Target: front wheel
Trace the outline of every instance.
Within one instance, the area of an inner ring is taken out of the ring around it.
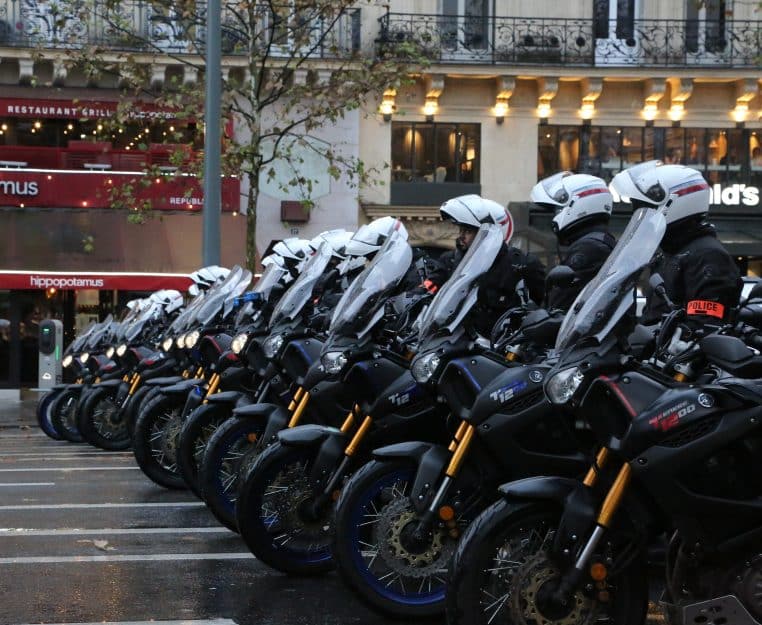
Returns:
[[[418,517],[409,499],[417,468],[413,462],[402,459],[388,462],[370,461],[347,482],[338,501],[335,516],[333,552],[336,565],[345,582],[373,609],[395,618],[410,619],[438,616],[444,611],[445,585],[450,559],[456,547],[457,533],[443,524],[436,524],[422,537],[417,536]]]
[[[648,579],[645,568],[636,561],[607,579],[605,588],[597,588],[594,582],[586,583],[562,606],[552,597],[560,576],[559,568],[548,555],[563,511],[546,503],[513,505],[500,501],[486,509],[470,526],[464,535],[453,559],[447,594],[447,621],[449,625],[583,625],[639,625],[645,622],[648,599]]]
[[[187,485],[194,494],[203,499],[199,483],[199,468],[202,463],[207,444],[217,428],[229,418],[233,407],[216,404],[203,404],[191,412],[185,420],[180,433],[177,456],[179,472]]]
[[[40,428],[46,435],[54,440],[62,440],[61,435],[55,429],[51,421],[51,409],[55,400],[60,393],[62,389],[58,389],[49,391],[42,395],[38,402],[36,411],[37,421]]]
[[[88,395],[79,412],[77,424],[80,432],[85,440],[94,446],[105,450],[114,451],[126,450],[130,447],[131,441],[122,410],[116,401],[117,388],[96,388]]]
[[[225,421],[210,438],[205,451],[199,473],[199,485],[205,502],[219,522],[232,531],[238,532],[235,511],[235,504],[238,492],[238,482],[239,470],[245,470],[256,458],[261,449],[262,444],[260,438],[264,430],[264,422],[257,420],[233,417]]]
[[[77,416],[79,405],[80,392],[76,392],[70,389],[65,389],[55,398],[49,412],[51,424],[59,437],[70,442],[79,443],[83,442],[83,438],[77,427]]]
[[[239,479],[239,489],[236,504],[236,515],[238,528],[248,547],[259,560],[284,573],[295,575],[313,575],[333,569],[330,545],[333,512],[332,500],[318,510],[313,507],[313,489],[310,483],[310,473],[320,446],[302,447],[284,447],[278,441],[264,451]]]
[[[181,395],[159,395],[143,406],[135,424],[133,443],[133,451],[138,464],[147,477],[159,485],[171,489],[183,489],[187,487],[178,471],[177,462],[177,442],[182,424],[182,413],[185,398]]]

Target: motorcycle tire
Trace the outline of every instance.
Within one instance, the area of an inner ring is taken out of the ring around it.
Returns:
[[[232,417],[219,426],[208,442],[199,473],[199,485],[204,500],[218,521],[232,531],[238,532],[235,510],[235,502],[237,495],[237,481],[239,469],[243,469],[256,459],[260,450],[257,443],[264,429],[264,423],[258,420],[244,419]]]
[[[122,451],[130,448],[131,440],[120,406],[116,402],[117,388],[110,388],[94,388],[84,401],[78,415],[77,426],[84,439],[93,446],[108,451]]]
[[[140,413],[143,403],[147,403],[151,399],[159,392],[160,388],[143,385],[138,388],[130,399],[128,404],[124,412],[124,417],[127,427],[128,432],[131,438],[134,436],[135,424]],[[157,391],[154,393],[151,391]]]
[[[446,572],[456,544],[447,527],[436,528],[428,545],[420,545],[420,549],[410,549],[404,542],[404,528],[417,521],[408,496],[416,475],[416,466],[410,460],[401,459],[387,462],[370,461],[351,477],[342,490],[335,511],[333,554],[336,566],[345,583],[372,609],[392,618],[404,620],[439,617],[444,611]]]
[[[62,440],[61,436],[54,427],[51,421],[51,408],[55,399],[62,389],[47,391],[40,398],[37,404],[36,411],[37,423],[41,430],[50,438],[54,440]]]
[[[157,484],[168,489],[185,489],[186,485],[178,471],[176,457],[177,440],[182,423],[181,416],[185,399],[182,395],[173,396],[159,395],[143,406],[137,419],[133,439],[133,452],[139,466],[146,476]]]
[[[554,618],[542,613],[542,604],[533,600],[540,594],[522,592],[523,586],[535,584],[538,578],[546,582],[557,575],[557,568],[547,556],[543,557],[544,546],[553,543],[548,538],[558,526],[562,511],[560,506],[554,506],[548,502],[517,505],[499,501],[488,508],[474,520],[464,534],[453,557],[448,584],[446,604],[447,624],[452,625],[483,625],[508,622],[523,625],[527,622],[522,612],[535,610],[532,622],[554,623]],[[617,625],[639,625],[645,622],[648,605],[648,577],[645,558],[636,558],[613,578],[611,598],[606,604],[611,608],[607,622]],[[585,608],[595,609],[595,605],[580,590],[569,602],[580,612],[579,619],[583,620]],[[566,615],[555,622],[567,622],[571,615]],[[587,615],[587,623],[596,618],[595,613]],[[523,597],[524,603],[519,603],[518,596]]]
[[[240,483],[235,508],[238,529],[250,550],[258,559],[275,569],[288,574],[304,576],[321,574],[334,568],[331,551],[331,532],[334,502],[330,502],[317,513],[310,508],[313,490],[310,484],[310,471],[319,450],[319,446],[301,447],[285,447],[276,442],[263,451],[239,479]]]
[[[203,498],[199,484],[199,469],[209,440],[218,427],[230,417],[231,411],[228,407],[217,404],[203,404],[192,411],[190,415],[185,419],[180,433],[177,457],[179,472],[189,489],[201,499]]]
[[[84,440],[77,428],[77,414],[79,406],[79,401],[80,393],[69,389],[65,389],[54,399],[49,411],[51,424],[55,431],[61,439],[76,443],[80,443]]]

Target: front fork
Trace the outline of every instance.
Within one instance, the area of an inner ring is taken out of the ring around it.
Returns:
[[[631,465],[625,462],[621,467],[598,512],[595,527],[576,560],[573,567],[562,576],[561,581],[555,593],[555,599],[564,606],[569,600],[569,596],[578,586],[585,572],[589,570],[590,577],[600,585],[605,583],[607,571],[603,565],[597,564],[590,565],[591,560],[606,531],[610,528],[614,515],[619,507],[631,479],[632,471]],[[609,452],[607,448],[602,448],[599,452],[593,465],[588,472],[583,482],[586,487],[593,487],[597,481],[599,469],[603,468],[609,459]]]

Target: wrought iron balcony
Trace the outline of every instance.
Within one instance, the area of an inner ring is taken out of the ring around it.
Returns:
[[[380,18],[380,35],[377,41],[378,53],[388,55],[420,56],[434,63],[584,66],[589,67],[606,66],[664,67],[708,66],[722,68],[758,67],[762,56],[762,21],[738,20],[707,21],[701,20],[633,20],[626,24],[590,19],[579,19],[438,15],[389,12]]]
[[[195,11],[190,15],[180,9],[168,8],[166,2],[152,2],[148,0],[128,0],[124,1],[96,0],[80,9],[74,0],[0,0],[0,46],[51,49],[73,49],[93,45],[113,50],[203,54],[205,44],[206,2],[195,2]],[[297,8],[286,3],[282,6],[268,4],[257,6],[254,20],[240,19],[247,12],[232,1],[223,5],[221,46],[224,55],[246,54],[254,45],[272,56],[291,56],[295,52],[299,57],[333,58],[348,56],[360,50],[360,9],[346,11],[334,20],[315,16],[315,10]]]

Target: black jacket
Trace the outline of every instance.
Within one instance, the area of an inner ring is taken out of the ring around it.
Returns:
[[[559,241],[559,263],[568,266],[574,270],[577,275],[575,282],[569,287],[553,287],[548,289],[548,298],[546,305],[549,310],[560,310],[567,311],[572,304],[583,287],[589,283],[596,275],[616,244],[616,239],[603,224],[596,224],[575,232],[572,236],[563,241]]]
[[[674,228],[670,226],[662,239],[661,250],[652,264],[651,271],[662,276],[667,294],[676,305],[687,309],[689,318],[701,322],[712,321],[716,323],[726,319],[730,310],[738,305],[742,284],[738,268],[732,258],[717,238],[715,228],[708,223],[694,222]],[[662,315],[669,312],[669,307],[657,293],[649,292],[641,323],[654,323],[660,321]]]

